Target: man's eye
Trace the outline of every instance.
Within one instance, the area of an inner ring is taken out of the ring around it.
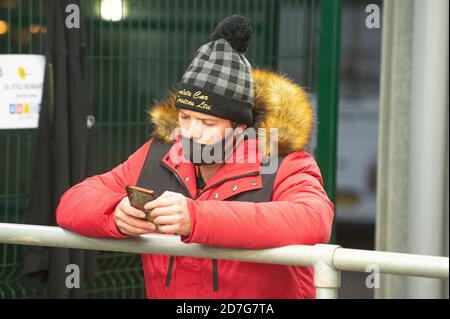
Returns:
[[[181,115],[180,113],[180,118],[183,119],[188,119],[188,116],[184,115]]]
[[[212,122],[211,122],[203,122],[203,124],[207,126],[212,126],[216,124]]]

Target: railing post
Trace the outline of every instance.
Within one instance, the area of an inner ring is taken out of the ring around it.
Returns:
[[[314,253],[316,261],[314,265],[314,283],[316,290],[316,299],[338,299],[338,290],[341,284],[341,271],[337,269],[333,266],[333,256],[336,249],[341,247],[337,245],[326,245],[320,244],[315,246],[316,249]]]

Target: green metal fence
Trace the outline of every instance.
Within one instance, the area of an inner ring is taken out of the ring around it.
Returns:
[[[122,162],[148,139],[151,128],[146,119],[146,112],[156,100],[163,99],[180,79],[198,47],[207,42],[215,24],[227,15],[238,13],[250,17],[253,24],[252,40],[246,55],[253,66],[275,69],[287,74],[312,94],[316,94],[319,53],[318,48],[320,33],[320,0],[122,0],[120,9],[112,17],[103,6],[106,2],[98,0],[81,0],[82,26],[88,39],[86,67],[96,119],[95,126],[99,157],[98,172],[104,172]],[[32,129],[18,130],[0,130],[0,222],[13,223],[24,223],[26,206],[30,193],[31,175],[37,130]],[[8,25],[7,33],[0,34],[0,54],[43,54],[45,33],[44,0],[0,0],[0,20]],[[84,288],[88,296],[94,298],[145,298],[144,282],[139,256],[134,254],[102,252],[98,256],[99,273],[96,279]],[[36,286],[20,274],[23,266],[18,245],[0,245],[0,298],[23,298],[46,297],[45,287]]]
[[[6,222],[17,223],[25,220],[25,211],[30,192],[32,173],[34,148],[36,141],[36,129],[22,129],[20,130],[0,130],[0,220]],[[0,34],[0,54],[44,54],[45,21],[43,0],[36,0],[32,1],[0,1],[0,19],[7,28],[4,33]],[[41,289],[21,276],[22,266],[20,247],[13,245],[0,245],[0,298],[44,297],[45,291]]]

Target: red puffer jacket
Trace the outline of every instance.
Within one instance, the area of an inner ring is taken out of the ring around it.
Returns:
[[[291,245],[311,245],[328,242],[330,236],[333,216],[333,206],[323,189],[320,171],[313,157],[305,151],[313,124],[313,113],[304,92],[295,84],[277,74],[256,69],[253,73],[255,84],[255,106],[262,118],[256,118],[257,127],[269,128],[268,123],[277,123],[279,130],[278,151],[286,156],[277,171],[272,194],[272,201],[259,203],[225,200],[241,192],[245,192],[261,188],[261,175],[249,174],[261,171],[260,163],[228,163],[223,165],[212,178],[198,198],[189,199],[188,207],[192,218],[192,230],[190,235],[180,238],[186,243],[197,243],[219,247],[260,249]],[[218,260],[219,291],[213,291],[211,259],[184,257],[175,257],[170,286],[165,285],[169,261],[169,255],[143,255],[142,258],[148,298],[315,298],[312,268],[251,263],[234,261]],[[129,157],[127,161],[104,174],[91,177],[68,190],[62,197],[56,212],[58,225],[86,236],[122,238],[115,225],[113,213],[116,206],[126,194],[125,185],[136,185],[148,151],[152,144],[153,138]],[[172,98],[155,107],[150,114],[156,128],[156,134],[160,139],[170,140],[170,134],[176,123],[176,111]],[[170,157],[161,155],[163,160],[178,176],[192,194],[196,193],[194,169],[190,163],[175,166]],[[274,97],[283,96],[274,107]],[[248,148],[248,142],[244,142],[241,147]],[[179,140],[171,147],[178,147]]]

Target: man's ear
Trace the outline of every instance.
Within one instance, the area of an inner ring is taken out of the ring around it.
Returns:
[[[235,127],[238,128],[242,129],[242,131],[245,131],[246,128],[248,128],[248,126],[244,124],[240,124]]]
[[[245,130],[247,127],[247,125],[243,124],[239,124],[235,123],[233,126],[233,131],[234,131],[233,135],[237,136],[242,134]]]

